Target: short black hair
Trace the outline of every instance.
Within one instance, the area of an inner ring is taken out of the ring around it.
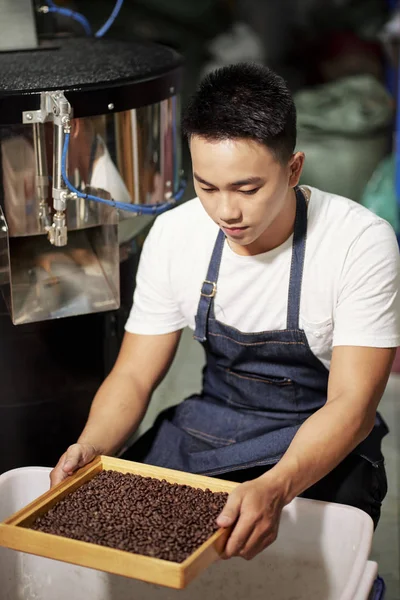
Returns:
[[[209,140],[240,139],[250,139],[260,142],[270,149],[278,161],[286,163],[293,154],[296,144],[296,111],[294,102],[286,82],[278,75],[265,66],[245,63],[240,63],[217,69],[206,76],[189,102],[182,119],[183,132],[190,141],[190,136],[197,135]]]

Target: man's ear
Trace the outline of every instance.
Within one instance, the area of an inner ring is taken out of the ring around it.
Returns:
[[[293,187],[297,186],[300,180],[301,174],[303,169],[305,158],[305,154],[302,152],[296,152],[290,160],[289,165],[289,187]]]

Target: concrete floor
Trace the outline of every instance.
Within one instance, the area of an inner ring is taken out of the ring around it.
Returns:
[[[381,405],[381,411],[391,430],[391,434],[384,440],[384,452],[386,457],[389,486],[388,495],[384,504],[380,523],[375,535],[372,554],[372,558],[378,562],[380,575],[384,578],[387,586],[387,592],[385,600],[400,600],[400,502],[399,498],[400,456],[400,375],[393,375],[390,380]],[[142,425],[141,431],[145,430],[150,426],[158,412],[167,406],[174,404],[191,394],[199,391],[201,387],[201,369],[204,362],[203,350],[199,344],[193,340],[190,331],[185,331],[176,357],[169,373],[154,395],[148,412]]]

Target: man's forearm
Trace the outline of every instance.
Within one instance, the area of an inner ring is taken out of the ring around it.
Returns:
[[[369,433],[373,427],[375,413],[370,412],[367,414],[354,406],[353,399],[341,397],[328,403],[308,419],[300,428],[282,459],[269,473],[268,477],[275,477],[279,485],[283,488],[284,504],[288,503],[326,475],[342,461]]]
[[[77,442],[91,444],[99,454],[112,455],[120,449],[128,438],[138,427],[147,409],[149,394],[133,381],[128,373],[112,372],[103,383],[94,399],[86,426]]]

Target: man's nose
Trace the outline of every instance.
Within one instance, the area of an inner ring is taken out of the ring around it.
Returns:
[[[234,195],[230,193],[224,193],[222,192],[219,197],[218,206],[218,217],[220,221],[229,224],[233,222],[237,222],[242,218],[241,210],[238,202]]]

